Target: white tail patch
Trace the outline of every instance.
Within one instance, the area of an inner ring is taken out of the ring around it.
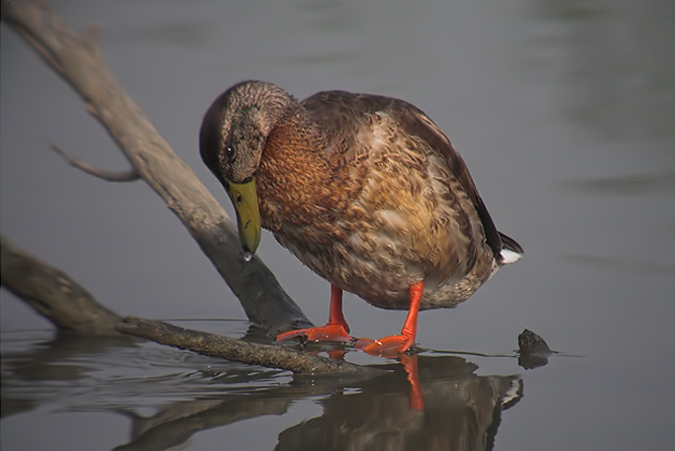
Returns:
[[[501,249],[503,250],[499,253],[502,259],[503,264],[506,264],[515,262],[522,258],[522,254],[506,249]]]

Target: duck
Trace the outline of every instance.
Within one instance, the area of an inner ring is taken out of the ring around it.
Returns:
[[[406,101],[380,95],[333,91],[319,92],[301,101],[273,83],[251,80],[235,84],[215,99],[203,118],[199,137],[201,159],[223,186],[235,208],[240,242],[245,256],[253,256],[259,245],[263,228],[271,232],[277,241],[312,271],[330,283],[331,293],[327,325],[285,332],[276,337],[277,342],[299,337],[313,341],[356,342],[356,347],[372,355],[398,355],[408,351],[415,342],[419,310],[451,308],[466,300],[504,265],[519,260],[524,250],[515,240],[497,230],[462,157],[441,129],[421,110]],[[342,292],[348,291],[379,308],[409,311],[400,333],[374,340],[353,338],[342,311]]]

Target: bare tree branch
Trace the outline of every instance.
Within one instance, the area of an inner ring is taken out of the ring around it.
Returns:
[[[345,361],[325,358],[280,345],[273,346],[248,342],[218,335],[181,328],[162,322],[132,317],[128,317],[116,326],[118,331],[181,349],[186,349],[207,356],[225,358],[232,361],[237,361],[272,368],[279,368],[302,374],[345,374],[365,376],[382,374],[382,370],[355,365]]]
[[[63,272],[21,249],[4,237],[0,237],[0,279],[3,286],[24,300],[40,314],[56,325],[60,330],[79,335],[90,336],[114,336],[119,334],[115,329],[116,323],[120,321],[121,317],[98,303],[91,293]]]
[[[236,231],[224,210],[200,182],[189,167],[179,159],[114,77],[101,55],[95,41],[98,31],[92,27],[82,35],[76,34],[45,5],[34,0],[2,2],[2,18],[31,44],[44,60],[66,80],[82,98],[88,111],[100,121],[128,159],[135,171],[167,204],[183,223],[240,300],[249,319],[254,323],[273,333],[300,327],[307,327],[311,324],[299,308],[282,289],[274,276],[257,256],[248,263],[244,260]]]
[[[328,359],[279,345],[258,344],[232,338],[180,328],[166,323],[138,318],[123,318],[97,302],[93,295],[66,274],[23,250],[4,237],[0,237],[0,280],[3,286],[24,300],[40,314],[57,326],[61,331],[82,336],[99,337],[131,335],[152,340],[159,343],[205,355],[256,365],[293,371],[297,373],[354,375],[360,377],[381,374],[380,370],[355,365],[344,361]]]
[[[109,171],[97,168],[86,163],[70,155],[65,151],[53,143],[50,147],[57,153],[66,159],[70,165],[79,169],[91,175],[104,180],[114,182],[126,182],[140,179],[139,175],[133,168],[127,171]]]

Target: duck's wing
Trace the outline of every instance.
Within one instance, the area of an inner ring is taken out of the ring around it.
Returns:
[[[364,125],[364,116],[380,112],[390,115],[399,123],[403,133],[417,137],[427,142],[430,147],[436,150],[445,157],[448,167],[458,180],[473,203],[482,223],[487,243],[498,260],[502,259],[501,251],[504,247],[503,236],[513,251],[522,253],[522,249],[513,239],[506,237],[498,232],[484,203],[478,192],[472,177],[463,159],[447,137],[433,121],[420,109],[402,100],[381,96],[365,94],[357,94],[341,91],[329,91],[318,93],[306,99],[302,103],[322,129],[327,139],[325,148],[331,152],[339,152],[346,160],[358,158],[356,140]]]
[[[451,171],[460,182],[464,190],[472,201],[481,220],[487,243],[492,250],[496,258],[500,260],[503,247],[502,235],[498,231],[481,197],[465,162],[454,146],[447,137],[433,121],[423,112],[417,108],[405,102],[400,101],[391,106],[400,111],[399,115],[402,125],[408,132],[417,136],[428,142],[430,146],[440,152],[444,156]]]

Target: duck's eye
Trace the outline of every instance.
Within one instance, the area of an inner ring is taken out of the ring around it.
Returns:
[[[235,152],[234,151],[233,147],[229,146],[227,146],[225,150],[228,157],[228,158],[232,158],[233,157]]]

